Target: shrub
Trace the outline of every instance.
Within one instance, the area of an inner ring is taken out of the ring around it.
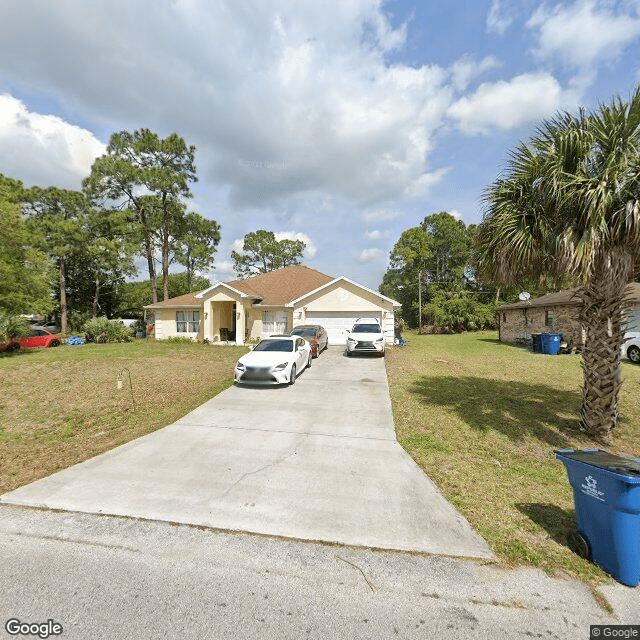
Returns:
[[[493,328],[495,324],[495,303],[487,304],[480,303],[471,296],[463,292],[453,294],[437,291],[430,303],[423,306],[423,318],[425,323],[442,332],[453,332],[472,331]]]
[[[20,316],[15,316],[0,312],[0,343],[5,343],[12,339],[28,337],[31,333],[29,321],[28,319]]]
[[[172,344],[196,344],[191,338],[179,336],[174,336],[165,339],[162,341]]]
[[[71,309],[68,313],[67,328],[68,332],[73,333],[80,333],[84,331],[84,325],[93,318],[90,312],[78,312]]]
[[[109,320],[104,318],[94,318],[86,322],[83,328],[87,342],[105,343],[124,342],[128,342],[133,339],[130,330],[123,323]]]

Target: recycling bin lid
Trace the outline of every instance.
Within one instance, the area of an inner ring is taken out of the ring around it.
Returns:
[[[632,476],[640,476],[640,460],[620,456],[597,449],[582,450],[584,451],[568,450],[557,450],[555,453],[562,457],[585,463],[612,472]]]

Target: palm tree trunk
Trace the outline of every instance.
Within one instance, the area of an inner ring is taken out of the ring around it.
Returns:
[[[581,415],[582,426],[591,437],[607,444],[611,442],[611,433],[618,423],[618,407],[619,391],[622,384],[620,355],[619,348],[623,339],[622,315],[625,305],[625,290],[630,278],[626,265],[607,260],[590,280],[588,285],[579,290],[577,295],[583,302],[580,319],[586,330],[586,339],[582,354],[583,381]]]

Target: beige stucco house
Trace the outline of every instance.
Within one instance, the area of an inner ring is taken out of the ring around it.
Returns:
[[[532,334],[547,333],[559,333],[569,345],[579,348],[583,346],[585,338],[585,332],[578,318],[581,303],[575,296],[575,289],[569,289],[544,295],[530,300],[504,305],[497,309],[499,320],[499,336],[501,341],[531,345]],[[626,331],[640,332],[640,283],[632,283],[627,287],[628,306],[626,313]]]
[[[322,324],[327,331],[330,344],[344,344],[347,332],[358,317],[376,318],[383,328],[388,343],[394,343],[394,312],[401,304],[343,276],[334,278],[302,265],[297,265],[249,278],[217,283],[203,291],[188,294],[146,306],[147,313],[152,312],[155,319],[155,338],[162,339],[181,336],[199,340],[240,344],[273,334],[285,333],[302,324]]]

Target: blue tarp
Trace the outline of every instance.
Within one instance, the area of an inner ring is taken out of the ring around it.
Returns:
[[[77,336],[71,336],[67,339],[66,343],[68,346],[83,345],[84,345],[86,341],[82,338]]]

